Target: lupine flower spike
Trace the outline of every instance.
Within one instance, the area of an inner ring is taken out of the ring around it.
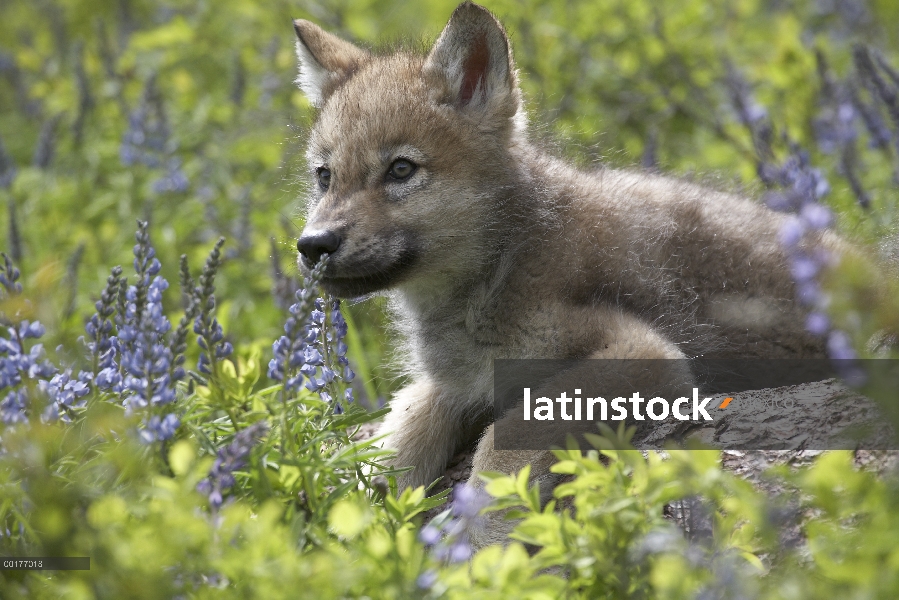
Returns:
[[[202,350],[199,357],[198,370],[204,374],[212,374],[215,370],[215,364],[220,360],[230,355],[233,351],[231,343],[224,340],[224,335],[222,327],[214,315],[216,303],[214,294],[215,290],[214,283],[215,276],[221,263],[221,249],[224,243],[224,238],[220,238],[210,254],[199,279],[198,285],[195,290],[196,316],[194,323],[194,331],[198,336],[198,343]]]
[[[210,505],[214,511],[219,509],[223,503],[223,494],[235,485],[234,471],[245,467],[250,453],[253,447],[268,431],[268,424],[264,421],[260,421],[238,432],[230,444],[219,449],[217,456],[208,476],[197,485],[197,490],[202,494],[208,497]]]
[[[48,380],[57,375],[57,370],[45,357],[42,343],[33,343],[28,349],[29,340],[38,340],[44,335],[45,329],[40,322],[21,319],[18,314],[8,315],[0,313],[0,420],[7,425],[27,422],[29,418],[29,398],[26,387],[29,383],[43,388],[47,394],[55,392],[57,388],[51,388]],[[6,253],[0,253],[0,301],[22,294],[22,287],[19,282],[20,272]],[[51,405],[57,398],[51,396]]]
[[[167,280],[158,275],[160,264],[150,243],[146,222],[138,222],[137,243],[134,248],[134,264],[137,275],[137,283],[127,288],[125,297],[124,316],[116,337],[122,375],[121,390],[127,412],[144,411],[149,415],[159,407],[170,405],[175,399],[174,381],[171,374],[172,352],[166,339],[170,324],[162,309],[162,295],[168,286]],[[145,442],[169,439],[179,424],[176,414],[170,413],[155,419],[151,416],[145,421],[140,435]],[[112,390],[119,391],[115,384]]]

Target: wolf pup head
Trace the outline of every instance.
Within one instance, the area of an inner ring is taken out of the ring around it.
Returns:
[[[524,129],[524,114],[508,39],[498,20],[483,7],[467,2],[458,7],[427,56],[402,51],[383,55],[371,53],[339,38],[304,20],[295,21],[299,62],[298,85],[318,111],[308,144],[307,161],[311,182],[306,225],[299,240],[300,266],[306,272],[326,252],[330,257],[322,284],[336,296],[354,297],[390,288],[427,293],[474,272],[487,261],[495,240],[486,239],[491,228],[483,225],[501,218],[504,193],[508,197],[515,162],[509,159]]]

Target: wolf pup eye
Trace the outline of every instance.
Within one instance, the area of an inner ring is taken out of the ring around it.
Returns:
[[[331,178],[331,171],[327,168],[323,167],[319,167],[317,170],[318,181],[323,190],[327,190],[329,186]]]
[[[389,179],[400,181],[408,179],[416,170],[417,166],[407,159],[399,158],[392,163],[387,174]]]

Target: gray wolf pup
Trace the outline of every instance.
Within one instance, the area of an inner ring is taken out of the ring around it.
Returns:
[[[804,318],[778,237],[783,217],[750,200],[686,182],[640,172],[599,169],[587,172],[547,154],[529,140],[527,120],[508,38],[500,22],[484,8],[466,1],[459,6],[426,57],[409,52],[371,53],[302,20],[295,21],[300,68],[297,83],[317,109],[306,152],[311,186],[307,222],[298,243],[301,268],[307,271],[325,252],[331,256],[322,284],[333,295],[350,298],[378,292],[388,295],[395,319],[405,338],[405,357],[411,383],[395,395],[383,427],[385,446],[396,451],[395,465],[415,467],[399,480],[400,487],[430,485],[459,446],[478,440],[474,469],[512,472],[529,463],[543,494],[552,490],[551,453],[494,451],[492,419],[492,362],[499,358],[546,358],[821,357],[824,346],[803,331]],[[495,519],[474,543],[499,541],[507,524]],[[832,233],[821,233],[814,242],[837,250],[841,241]],[[670,374],[659,374],[660,390]]]

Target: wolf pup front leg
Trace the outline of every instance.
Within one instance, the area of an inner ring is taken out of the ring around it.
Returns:
[[[326,253],[331,257],[321,283],[330,294],[351,298],[374,293],[389,293],[400,330],[405,332],[413,384],[392,399],[393,410],[382,430],[390,433],[386,446],[398,451],[395,466],[414,466],[400,485],[425,484],[439,476],[452,452],[468,438],[477,439],[486,423],[475,433],[466,429],[490,411],[488,362],[493,349],[506,343],[502,333],[493,341],[471,333],[484,311],[469,296],[492,277],[510,240],[506,228],[533,217],[529,210],[502,204],[514,196],[521,169],[509,156],[509,149],[524,132],[524,120],[507,38],[500,24],[485,10],[467,2],[460,7],[426,58],[409,52],[375,55],[340,39],[301,19],[295,22],[300,69],[297,82],[319,113],[310,133],[306,156],[311,184],[306,225],[298,242],[301,269],[308,270]],[[484,320],[486,332],[496,329]]]
[[[383,446],[397,452],[392,464],[398,467],[412,466],[412,470],[398,478],[398,489],[429,485],[441,475],[464,435],[461,416],[453,410],[453,399],[429,381],[420,381],[406,387],[395,394],[391,401],[391,410],[380,429],[380,433],[389,433]]]

